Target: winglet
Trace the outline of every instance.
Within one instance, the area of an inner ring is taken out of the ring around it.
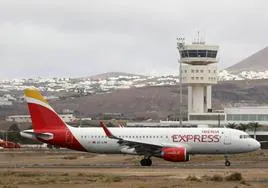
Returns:
[[[113,135],[104,123],[104,121],[103,123],[101,120],[100,125],[103,129],[107,137],[114,139],[119,139]]]

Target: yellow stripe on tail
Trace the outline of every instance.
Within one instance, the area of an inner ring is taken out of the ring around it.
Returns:
[[[24,95],[27,97],[42,101],[43,102],[47,104],[48,104],[47,100],[45,99],[37,89],[33,88],[28,88],[24,90]]]

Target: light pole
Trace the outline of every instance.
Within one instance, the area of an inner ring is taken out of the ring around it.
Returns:
[[[182,125],[182,108],[181,110],[182,104],[182,64],[180,60],[179,59],[180,69],[180,73],[179,77],[180,83],[180,101],[179,112],[179,116],[180,128]]]
[[[182,125],[182,108],[181,110],[182,104],[182,62],[180,58],[179,58],[178,62],[180,66],[179,66],[180,68],[179,79],[180,85],[179,83],[180,93],[179,95],[180,95],[179,113],[179,118],[180,128]],[[177,47],[179,51],[179,56],[180,54],[181,56],[180,51],[184,49],[184,38],[177,38]]]

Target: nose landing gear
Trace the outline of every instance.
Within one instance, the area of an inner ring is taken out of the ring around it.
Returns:
[[[223,156],[225,157],[225,166],[230,166],[231,164],[229,160],[228,161],[228,156],[227,155]]]
[[[140,161],[141,166],[151,166],[152,164],[152,160],[149,158],[145,158]]]

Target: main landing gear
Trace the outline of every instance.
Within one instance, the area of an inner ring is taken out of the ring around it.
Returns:
[[[151,166],[152,164],[152,160],[149,158],[145,158],[140,161],[141,166]]]
[[[225,157],[225,166],[230,166],[231,164],[229,160],[228,161],[228,156],[227,155],[223,156]]]

